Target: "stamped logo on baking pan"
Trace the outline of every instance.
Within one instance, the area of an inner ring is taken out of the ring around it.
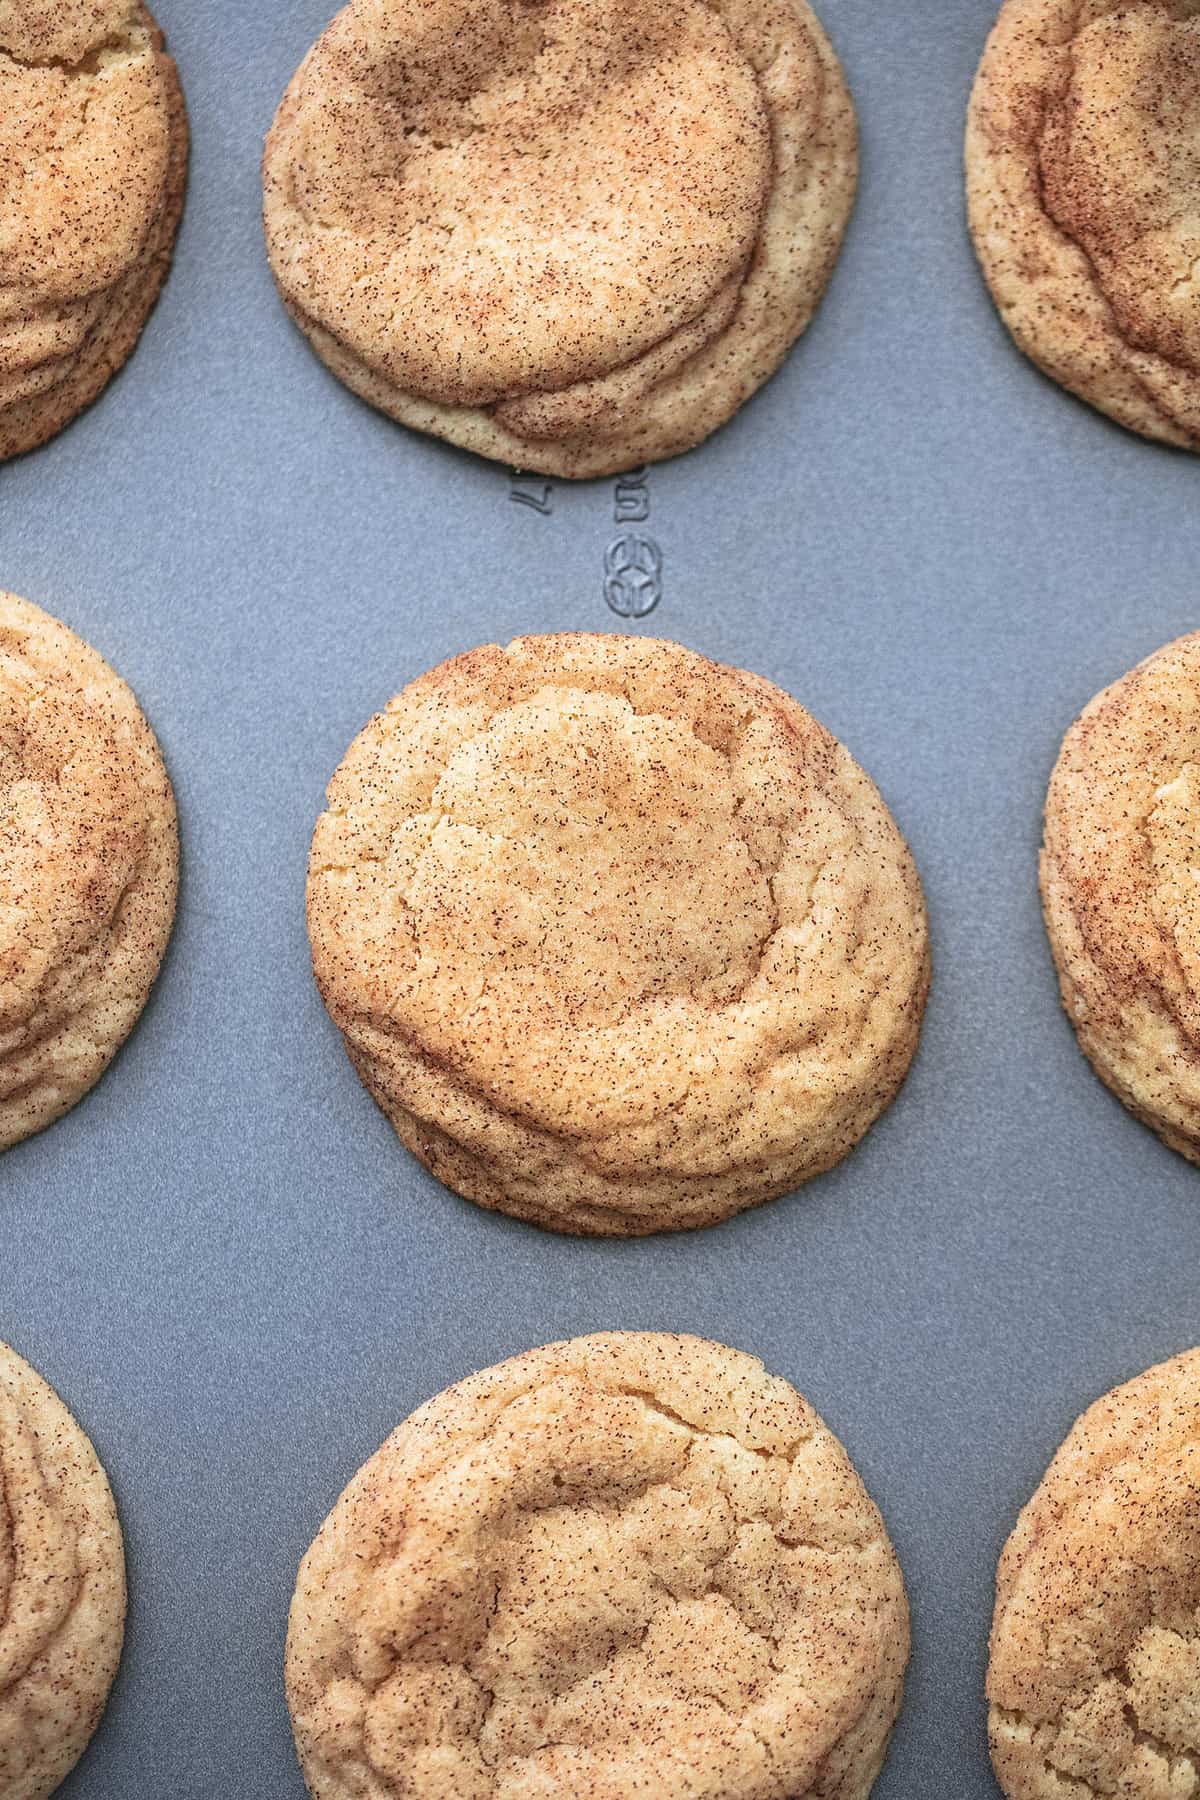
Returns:
[[[602,592],[609,609],[623,619],[640,619],[651,613],[663,599],[663,551],[656,539],[642,532],[625,532],[611,541],[602,554]],[[614,492],[613,514],[616,525],[645,524],[650,515],[650,498],[645,465],[618,477]],[[510,481],[509,500],[546,517],[553,513],[553,486],[550,481],[513,472]]]
[[[662,553],[654,539],[627,534],[613,541],[604,554],[604,595],[609,607],[622,618],[641,618],[650,613],[662,598]]]

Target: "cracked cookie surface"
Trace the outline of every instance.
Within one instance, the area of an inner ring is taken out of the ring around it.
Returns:
[[[185,113],[175,67],[150,14],[133,0],[0,0],[0,460],[31,449],[55,434],[92,401],[132,352],[167,271],[183,199],[187,146]]]
[[[916,1046],[929,976],[923,896],[908,851],[875,787],[846,751],[798,703],[766,681],[662,641],[581,632],[474,649],[417,679],[363,730],[335,775],[311,847],[307,908],[316,979],[360,1076],[405,1143],[445,1183],[473,1200],[559,1230],[628,1235],[705,1224],[789,1190],[843,1158],[896,1093]]]
[[[126,1594],[122,1538],[108,1481],[89,1440],[49,1386],[9,1347],[0,1343],[0,1791],[6,1800],[46,1800],[79,1759],[97,1726],[118,1666],[123,1636]]]
[[[1055,380],[1136,432],[1193,450],[1200,449],[1200,93],[1200,11],[1195,0],[1007,0],[986,49],[972,98],[966,143],[971,230],[994,299],[1020,347]]]
[[[632,1800],[865,1800],[878,1773],[899,1703],[909,1641],[903,1578],[881,1520],[843,1449],[802,1397],[749,1356],[696,1338],[630,1332],[605,1334],[536,1349],[459,1383],[415,1412],[352,1480],[301,1565],[286,1651],[288,1698],[305,1778],[319,1800]]]
[[[1013,1800],[1187,1800],[1200,1794],[1200,1352],[1191,1351],[1152,1369],[1097,1401],[1073,1427],[1009,1540],[999,1566],[988,1678],[991,1753],[1003,1791]]]
[[[331,369],[363,397],[406,424],[519,467],[567,477],[600,476],[680,452],[710,434],[769,376],[809,320],[835,263],[857,180],[856,121],[838,61],[805,0],[670,0],[480,0],[352,0],[317,43],[291,83],[266,145],[265,220],[271,262],[286,307]]]
[[[1169,643],[1096,697],[1066,735],[1048,792],[1041,869],[1042,902],[1065,1005],[1084,1051],[1105,1083],[1173,1148],[1200,1162],[1200,633]]]
[[[93,649],[47,613],[11,595],[0,594],[0,1150],[41,1129],[68,1110],[97,1080],[138,1019],[161,961],[174,917],[178,855],[175,801],[156,741],[128,687]]]

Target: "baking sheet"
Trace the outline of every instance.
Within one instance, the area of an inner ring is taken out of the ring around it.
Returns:
[[[100,649],[136,688],[165,749],[180,803],[186,868],[176,937],[145,1020],[91,1099],[0,1164],[0,1331],[53,1381],[93,1437],[114,1482],[127,1536],[132,1602],[126,1656],[103,1728],[63,1794],[82,1800],[302,1799],[278,1673],[295,1565],[344,1481],[413,1406],[459,1376],[533,1344],[601,1327],[686,1328],[756,1352],[805,1391],[843,1438],[886,1516],[910,1586],[916,1640],[906,1706],[876,1800],[994,1800],[980,1696],[995,1555],[1073,1416],[1104,1389],[1200,1338],[1197,1174],[1125,1114],[1091,1075],[1059,1010],[1034,887],[1040,805],[1062,731],[1094,690],[1197,622],[1194,462],[1126,435],[1046,383],[1010,347],[979,280],[962,224],[962,114],[993,0],[823,0],[862,113],[864,186],[842,260],[819,318],[780,376],[702,451],[648,473],[649,519],[621,518],[611,480],[514,501],[507,472],[396,428],[340,388],[282,317],[262,254],[257,160],[283,85],[327,18],[331,0],[157,0],[187,91],[195,143],[190,197],[171,282],[133,361],[96,407],[44,450],[0,470],[0,583],[57,613]],[[354,732],[402,683],[449,653],[524,631],[622,626],[605,602],[606,552],[630,534],[659,546],[615,553],[618,602],[659,604],[634,624],[774,677],[838,733],[878,781],[916,855],[929,898],[937,964],[923,1045],[903,1095],[849,1161],[796,1196],[697,1235],[616,1244],[559,1240],[451,1197],[407,1157],[353,1075],[311,983],[303,918],[303,861],[324,785]]]

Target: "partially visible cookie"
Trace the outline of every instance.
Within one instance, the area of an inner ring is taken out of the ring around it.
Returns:
[[[460,655],[413,682],[359,735],[332,781],[310,852],[308,916],[316,978],[359,1074],[408,1147],[446,1184],[477,1202],[562,1231],[629,1235],[707,1224],[793,1188],[842,1159],[895,1096],[916,1047],[930,970],[924,904],[911,857],[878,791],[850,754],[794,700],[767,681],[656,639],[578,633],[526,638]]]
[[[1200,634],[1191,634],[1166,646],[1094,698],[1067,734],[1048,790],[1041,875],[1044,910],[1065,1008],[1097,1073],[1128,1107],[1176,1150],[1200,1162]]]
[[[187,158],[187,126],[177,74],[155,22],[139,0],[0,0],[0,461],[49,439],[92,401],[132,351],[167,272],[182,205]]]
[[[405,424],[518,467],[566,477],[596,476],[667,457],[694,446],[728,418],[773,372],[808,322],[834,268],[857,180],[857,123],[838,60],[806,0],[383,0],[351,0],[311,50],[288,89],[267,142],[264,164],[266,238],[284,304],[320,356],[357,393]]]
[[[972,235],[996,304],[1019,346],[1053,378],[1129,428],[1171,444],[1200,450],[1200,217],[1194,201],[1200,177],[1200,20],[1194,0],[1006,0],[983,57],[971,102],[967,138],[968,195]]]
[[[303,1771],[315,1800],[403,1794],[444,1800],[865,1800],[879,1772],[900,1700],[909,1639],[904,1583],[882,1521],[841,1446],[798,1393],[747,1355],[693,1337],[613,1332],[538,1348],[457,1384],[416,1411],[354,1477],[304,1559],[291,1611],[286,1666],[288,1701]]]
[[[1190,1800],[1200,1785],[1200,1351],[1192,1351],[1154,1368],[1096,1402],[1076,1423],[1017,1524],[1000,1560],[988,1679],[991,1751],[998,1779],[1009,1800],[1068,1800],[1068,1796],[1112,1796],[1116,1800]]]
[[[98,1078],[140,1015],[163,956],[174,916],[178,858],[177,826],[172,790],[154,737],[128,687],[93,649],[60,623],[30,603],[0,592],[0,1151],[50,1123],[76,1103]]]
[[[0,1343],[0,1792],[6,1800],[46,1800],[74,1767],[96,1729],[117,1670],[123,1638],[126,1596],[122,1537],[108,1481],[89,1440],[49,1386],[13,1350]]]

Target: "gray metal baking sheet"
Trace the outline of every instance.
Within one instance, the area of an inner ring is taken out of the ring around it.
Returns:
[[[285,83],[331,11],[331,0],[157,0],[187,90],[194,140],[190,195],[173,274],[135,358],[94,408],[45,449],[0,470],[0,584],[50,608],[95,644],[134,685],[164,746],[179,798],[186,861],[178,929],[143,1023],[91,1098],[0,1164],[0,1331],[47,1375],[91,1433],[112,1477],[127,1534],[132,1604],[123,1670],[93,1748],[62,1792],[73,1800],[303,1800],[279,1680],[285,1617],[298,1559],[348,1476],[414,1405],[464,1373],[551,1338],[606,1326],[686,1328],[753,1351],[804,1390],[842,1436],[885,1514],[909,1581],[916,1641],[906,1704],[877,1800],[994,1800],[980,1697],[995,1556],[1073,1416],[1104,1389],[1200,1338],[1198,1174],[1123,1112],[1085,1066],[1059,1008],[1034,885],[1040,802],[1063,729],[1096,689],[1199,620],[1195,462],[1129,437],[1048,384],[1012,350],[983,290],[963,228],[960,163],[963,111],[993,0],[822,0],[861,110],[864,182],[845,252],[818,319],[781,374],[706,448],[648,474],[648,521],[617,526],[615,482],[553,487],[547,513],[513,500],[504,470],[401,431],[340,388],[283,318],[267,272],[259,227],[259,147]],[[626,533],[654,539],[663,554],[659,606],[635,624],[770,676],[800,697],[873,772],[912,845],[928,892],[937,964],[923,1045],[903,1095],[849,1161],[796,1196],[697,1235],[612,1244],[553,1238],[449,1195],[407,1157],[355,1078],[311,983],[303,918],[304,856],[325,783],[352,735],[402,683],[451,652],[528,630],[621,627],[604,600],[605,551]]]

